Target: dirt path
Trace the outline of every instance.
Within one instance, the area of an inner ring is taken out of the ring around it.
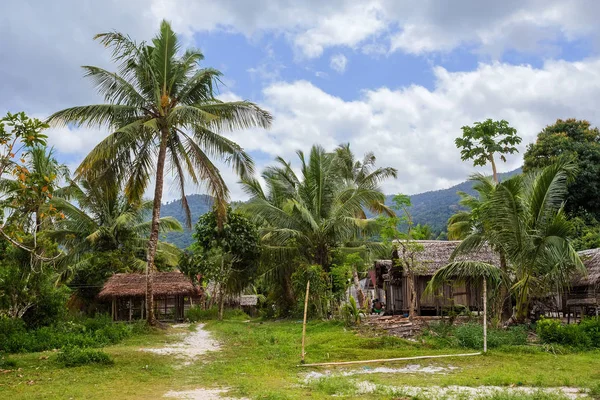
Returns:
[[[221,345],[215,340],[214,340],[209,332],[203,329],[204,324],[198,324],[195,331],[191,331],[187,333],[177,334],[182,337],[182,341],[167,345],[161,348],[145,348],[140,350],[162,355],[172,355],[181,360],[184,360],[183,365],[188,365],[200,358],[198,357],[212,351],[218,351]],[[175,328],[189,328],[189,324],[180,324],[172,326]]]
[[[203,324],[197,324],[195,330],[184,333],[176,334],[181,337],[181,341],[158,348],[144,348],[140,350],[161,355],[171,355],[181,362],[180,365],[185,366],[201,360],[203,355],[209,352],[221,350],[220,344],[212,337],[211,333],[205,330]],[[228,392],[228,388],[209,389],[203,388],[197,388],[197,389],[181,391],[169,391],[163,397],[172,399],[191,400],[242,400],[222,396]],[[186,324],[180,324],[172,326],[175,328],[184,328],[189,329],[190,325]]]

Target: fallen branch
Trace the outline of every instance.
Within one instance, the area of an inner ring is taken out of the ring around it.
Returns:
[[[410,360],[425,359],[441,358],[454,357],[461,357],[481,355],[481,351],[476,353],[466,353],[458,354],[438,355],[420,356],[410,357],[394,358],[386,359],[364,360],[353,361],[339,362],[314,363],[310,364],[301,364],[297,366],[306,367],[331,366],[346,365],[361,364],[374,363],[389,362]]]

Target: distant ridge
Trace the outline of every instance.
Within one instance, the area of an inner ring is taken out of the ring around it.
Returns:
[[[434,233],[434,238],[438,237],[443,238],[448,218],[460,208],[458,204],[460,198],[457,193],[462,191],[470,194],[474,194],[472,182],[466,181],[449,188],[417,194],[410,196],[412,204],[411,212],[415,224],[428,224]],[[199,217],[211,209],[213,202],[213,198],[207,195],[194,194],[186,196],[192,215],[192,224],[196,223]],[[191,231],[186,228],[184,232],[174,232],[168,234],[163,238],[183,249],[192,244],[193,240]],[[177,200],[162,205],[161,216],[171,216],[176,218],[185,226],[185,217],[181,205],[181,200]],[[505,179],[514,175],[521,173],[521,168],[512,171],[500,174],[500,179]],[[386,204],[391,205],[393,195],[386,195]]]

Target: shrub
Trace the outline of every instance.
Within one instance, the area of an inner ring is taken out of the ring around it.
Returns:
[[[493,348],[510,345],[523,345],[527,343],[527,328],[522,326],[515,327],[512,327],[505,330],[501,329],[488,329],[488,348]],[[478,324],[469,323],[456,327],[455,332],[454,333],[460,346],[468,348],[478,349],[483,347],[483,327]]]
[[[23,352],[36,352],[61,348],[68,346],[87,347],[101,347],[119,342],[132,334],[136,325],[131,325],[111,322],[110,317],[104,316],[93,318],[63,322],[27,331],[23,321],[4,318],[0,318],[0,350],[10,353]]]
[[[57,360],[60,364],[66,367],[72,367],[92,364],[111,365],[114,363],[113,359],[106,353],[101,350],[69,346],[62,349],[62,351],[58,353]]]
[[[218,320],[218,307],[215,306],[209,309],[202,309],[200,306],[196,306],[189,309],[186,313],[186,318],[191,322],[195,322],[211,320]],[[228,320],[242,319],[246,319],[250,318],[243,310],[239,309],[225,309],[223,315],[223,319]]]
[[[0,356],[0,370],[5,369],[13,369],[17,367],[17,363],[15,360],[7,358],[3,356]]]
[[[600,317],[585,319],[579,324],[573,324],[563,325],[559,320],[543,319],[537,322],[536,331],[541,342],[544,343],[554,343],[581,349],[587,349],[596,347],[600,347]]]
[[[364,315],[362,311],[358,307],[356,301],[354,297],[350,297],[349,302],[343,305],[341,310],[342,314],[346,326],[355,326],[360,324]]]

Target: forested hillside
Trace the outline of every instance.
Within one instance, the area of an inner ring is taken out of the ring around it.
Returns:
[[[188,247],[192,242],[192,231],[185,226],[185,215],[181,204],[181,200],[176,200],[162,205],[161,214],[162,217],[171,216],[176,218],[181,222],[184,227],[184,232],[171,232],[165,235],[166,239],[165,240],[174,244],[183,249]],[[191,213],[192,220],[192,224],[195,225],[199,217],[207,212],[211,209],[213,201],[212,196],[195,194],[193,195],[186,196]]]
[[[457,192],[466,192],[474,195],[471,182],[466,181],[450,188],[411,195],[412,209],[412,214],[415,224],[426,224],[431,227],[435,237],[445,238],[446,224],[448,219],[459,207],[458,203],[459,199]],[[212,203],[212,199],[209,195],[195,195],[186,196],[192,213],[192,222],[195,224],[200,216],[210,210]],[[172,216],[176,218],[184,225],[185,219],[180,199],[163,205],[160,216]],[[166,235],[166,240],[182,248],[187,248],[192,242],[192,232],[186,228],[184,232],[173,232]],[[499,175],[502,179],[521,172],[521,168]],[[385,202],[391,206],[393,195],[388,195]]]

